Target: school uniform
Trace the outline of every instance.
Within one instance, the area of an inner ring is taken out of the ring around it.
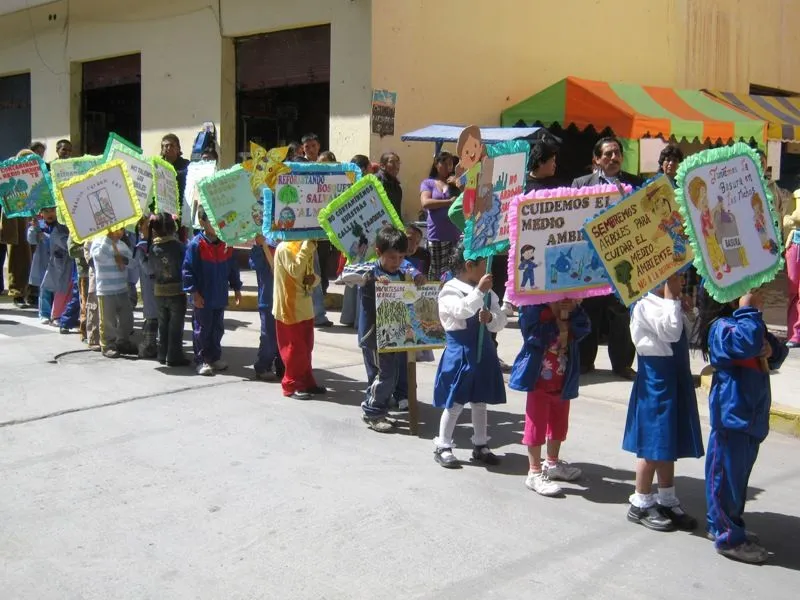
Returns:
[[[41,287],[50,257],[50,235],[58,223],[40,223],[35,218],[33,222],[27,229],[26,239],[29,246],[34,249],[28,276],[28,285],[37,288]],[[49,320],[52,312],[53,293],[48,291],[40,290],[38,305],[40,318]]]
[[[624,450],[634,453],[637,457],[653,461],[675,461],[680,458],[699,458],[704,454],[696,396],[689,359],[688,333],[690,326],[683,313],[680,300],[665,299],[651,293],[642,298],[633,307],[630,327],[631,337],[637,349],[638,370],[631,392],[622,446]]]
[[[72,296],[74,268],[74,262],[68,253],[69,237],[69,229],[64,225],[56,223],[50,232],[49,241],[49,257],[41,284],[41,289],[52,295],[51,319],[59,319],[64,312],[67,305]]]
[[[490,335],[503,329],[507,321],[507,317],[500,307],[497,295],[490,291],[492,320],[487,324],[481,347],[481,357],[478,361],[478,347],[480,324],[478,314],[484,305],[484,294],[476,287],[454,278],[444,284],[439,294],[439,316],[446,333],[446,346],[440,361],[434,383],[433,405],[443,409],[450,414],[446,417],[451,426],[440,427],[440,434],[434,442],[438,449],[451,448],[453,443],[452,434],[459,414],[467,403],[471,403],[474,430],[473,444],[478,447],[485,446],[489,439],[486,433],[486,404],[502,404],[506,402],[505,386],[496,351]]]
[[[142,308],[144,321],[142,327],[142,340],[139,347],[139,358],[152,358],[157,356],[158,310],[155,297],[155,266],[150,256],[147,240],[139,239],[134,248],[133,263],[138,281],[139,279],[143,306]]]
[[[513,364],[509,384],[510,389],[528,392],[526,404],[526,417],[522,443],[529,446],[543,446],[547,440],[565,441],[567,436],[570,401],[578,396],[580,371],[579,343],[589,332],[592,327],[587,314],[579,305],[570,313],[566,348],[560,348],[560,334],[556,317],[548,305],[521,306],[519,322],[524,344]]]
[[[268,373],[283,373],[283,364],[278,351],[277,333],[275,319],[272,313],[274,288],[274,259],[275,249],[270,247],[263,247],[257,244],[251,248],[249,264],[256,274],[258,289],[258,307],[260,319],[260,341],[256,360],[254,364],[254,369],[257,375]]]
[[[188,244],[183,264],[183,290],[189,294],[200,293],[204,302],[203,308],[193,307],[193,338],[195,361],[198,366],[203,364],[212,365],[222,358],[221,340],[224,334],[224,312],[228,302],[228,290],[240,291],[242,287],[239,269],[233,255],[233,248],[218,239],[211,240],[201,231]]]
[[[314,308],[311,295],[314,287],[318,286],[320,282],[319,276],[314,273],[315,242],[310,241],[302,242],[282,242],[277,246],[274,259],[273,315],[275,318],[278,347],[285,369],[282,381],[282,388],[285,396],[291,396],[296,392],[307,392],[318,388],[312,369],[312,354],[314,342]],[[306,275],[314,275],[314,282],[312,286],[304,285],[303,280]]]
[[[766,330],[761,312],[750,306],[735,311],[731,317],[717,319],[712,325],[709,335],[709,358],[714,372],[709,398],[711,432],[709,438],[705,469],[708,531],[714,536],[717,549],[733,548],[746,542],[745,524],[742,518],[750,475],[759,451],[759,447],[769,432],[769,414],[771,403],[771,392],[768,372],[763,369],[760,357],[766,339],[773,352],[767,363],[770,370],[778,369],[788,355],[788,349]]]
[[[133,311],[128,292],[129,266],[132,256],[130,248],[120,240],[116,242],[105,236],[101,236],[92,242],[90,251],[96,274],[96,291],[99,307],[99,332],[100,344],[103,351],[114,350],[124,354],[133,353],[130,338],[133,327]],[[117,256],[121,256],[124,264],[122,269],[117,261]]]

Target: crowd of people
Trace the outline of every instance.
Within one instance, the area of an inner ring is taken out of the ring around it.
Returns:
[[[601,336],[606,336],[613,372],[633,381],[622,447],[636,456],[636,479],[626,519],[656,531],[694,530],[699,523],[684,510],[675,490],[675,461],[705,455],[689,358],[690,340],[695,340],[716,371],[710,394],[711,430],[706,461],[707,512],[704,526],[720,554],[747,562],[764,562],[769,554],[745,528],[742,516],[748,480],[760,444],[767,435],[770,399],[769,373],[786,359],[788,348],[765,330],[762,294],[756,290],[725,306],[703,293],[690,273],[675,274],[628,310],[613,296],[577,301],[567,300],[516,309],[503,301],[507,275],[505,265],[487,272],[486,261],[465,258],[458,204],[461,191],[454,171],[459,157],[443,151],[435,157],[429,175],[420,185],[421,206],[427,218],[427,250],[423,246],[423,231],[416,225],[383,228],[374,240],[377,259],[367,264],[344,264],[328,244],[312,241],[277,242],[259,234],[250,250],[249,263],[257,275],[260,342],[253,359],[256,379],[280,382],[284,396],[303,401],[328,392],[315,378],[312,366],[315,327],[328,327],[323,294],[330,278],[347,285],[342,321],[356,328],[368,382],[360,410],[367,428],[384,434],[396,430],[396,412],[408,407],[407,354],[377,352],[375,282],[380,281],[442,281],[438,311],[447,339],[435,378],[432,403],[442,411],[432,457],[447,469],[459,468],[452,437],[463,408],[469,403],[473,428],[471,461],[492,466],[502,459],[490,449],[488,406],[507,402],[503,371],[510,371],[509,388],[527,393],[522,443],[528,448],[529,466],[524,485],[546,498],[563,493],[558,481],[575,481],[582,476],[580,469],[561,460],[561,447],[567,438],[571,400],[579,396],[580,376],[593,370]],[[229,367],[223,359],[224,314],[231,289],[238,304],[243,284],[233,249],[219,240],[205,212],[198,209],[199,231],[186,232],[172,215],[159,213],[142,217],[134,231],[116,230],[84,244],[76,243],[51,208],[31,219],[3,219],[2,234],[9,251],[9,292],[16,308],[35,308],[43,324],[55,324],[63,334],[77,328],[82,342],[109,359],[131,354],[177,368],[193,365],[199,375],[210,376]],[[624,183],[636,187],[643,181],[621,171],[622,147],[614,138],[602,138],[594,148],[594,173],[575,180],[573,186]],[[547,138],[533,142],[526,191],[560,186],[555,177],[558,145]],[[403,206],[399,155],[389,152],[376,163],[361,155],[352,158],[364,173],[376,173],[399,214]],[[506,365],[498,358],[496,336],[515,312],[519,315],[521,346],[513,365]],[[321,152],[318,136],[308,135],[290,147],[288,161],[337,161],[332,152]],[[161,156],[176,167],[182,188],[189,162],[182,157],[179,139],[170,133],[162,139]],[[669,145],[661,155],[660,168],[672,180],[682,157],[678,148]],[[779,207],[791,232],[788,254],[797,257],[797,210]],[[182,344],[185,315],[191,308],[193,359],[185,357]],[[133,344],[134,309],[141,297],[143,318],[138,344]],[[71,144],[63,139],[56,148],[59,159],[71,156]],[[788,346],[800,344],[800,324],[794,323]],[[34,146],[20,154],[46,150]],[[797,303],[797,281],[791,302]],[[216,158],[210,147],[203,156]],[[631,368],[638,355],[638,373]]]

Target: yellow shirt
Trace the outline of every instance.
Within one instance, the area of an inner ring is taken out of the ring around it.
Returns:
[[[289,325],[315,318],[311,293],[312,288],[320,283],[320,278],[313,273],[313,258],[316,247],[316,242],[307,240],[302,242],[282,242],[277,247],[274,259],[274,280],[273,313],[275,319]],[[314,275],[314,284],[310,286],[304,285],[303,280],[307,275]]]

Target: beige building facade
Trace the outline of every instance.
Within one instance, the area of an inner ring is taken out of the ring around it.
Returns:
[[[239,0],[69,0],[64,0],[0,15],[0,77],[29,73],[31,139],[46,141],[52,153],[57,139],[66,136],[79,143],[84,132],[81,97],[84,62],[139,53],[140,59],[141,144],[147,153],[157,153],[161,136],[171,130],[189,144],[205,120],[216,124],[222,164],[231,165],[237,158],[237,38],[321,25],[330,26],[329,93],[327,100],[329,117],[328,146],[343,160],[361,152],[377,159],[383,151],[394,150],[401,154],[406,216],[416,213],[418,183],[428,169],[432,146],[401,143],[399,134],[433,123],[497,125],[502,110],[567,76],[681,88],[711,88],[747,93],[752,85],[800,93],[800,70],[791,64],[800,49],[800,2],[789,0],[579,0],[549,3],[525,0]],[[395,136],[378,137],[370,132],[372,90],[396,92]]]

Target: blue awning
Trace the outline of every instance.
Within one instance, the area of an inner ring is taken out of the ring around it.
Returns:
[[[438,124],[434,124],[405,134],[401,136],[401,141],[412,141],[433,142],[438,144],[449,143],[456,143],[462,130],[466,126]],[[538,127],[481,127],[482,142],[490,144],[513,140],[535,138],[537,133],[544,128]]]

